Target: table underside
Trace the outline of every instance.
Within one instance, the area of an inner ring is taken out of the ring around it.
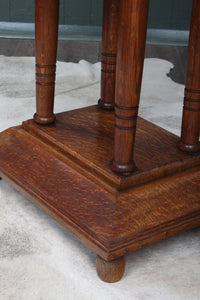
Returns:
[[[200,225],[200,154],[192,154],[181,152],[177,147],[178,137],[159,127],[143,119],[138,118],[134,158],[137,168],[133,174],[119,175],[111,171],[110,164],[113,155],[114,113],[102,111],[97,105],[89,107],[62,113],[56,115],[56,122],[51,125],[38,125],[32,120],[25,121],[22,125],[8,129],[0,134],[0,175],[22,193],[59,222],[102,257],[107,260],[111,260],[180,232],[193,228]]]

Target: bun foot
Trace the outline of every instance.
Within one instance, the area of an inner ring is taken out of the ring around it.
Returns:
[[[106,282],[111,283],[119,281],[122,277],[124,273],[125,269],[125,258],[124,256],[117,259],[111,261],[107,261],[103,259],[99,256],[97,254],[96,261],[96,270],[99,277],[102,281]]]
[[[184,142],[180,141],[179,141],[178,145],[179,149],[185,152],[194,153],[200,151],[200,142],[197,142],[199,143],[193,145],[185,144]]]
[[[99,99],[98,103],[99,107],[100,107],[105,110],[109,111],[113,111],[114,109],[114,103],[110,102],[106,102],[101,99]]]
[[[55,115],[53,114],[49,117],[40,117],[36,112],[34,115],[34,119],[36,123],[40,124],[44,124],[44,125],[53,123],[55,120]]]

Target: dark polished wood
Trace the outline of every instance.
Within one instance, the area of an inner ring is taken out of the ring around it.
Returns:
[[[54,116],[53,111],[55,70],[58,26],[58,1],[52,0],[48,1],[36,0],[36,59],[37,81],[37,111],[33,120],[24,121],[21,126],[14,127],[0,133],[0,177],[6,180],[29,199],[74,234],[97,253],[96,267],[99,277],[106,282],[115,282],[123,276],[125,265],[124,255],[148,245],[200,225],[200,152],[191,153],[199,149],[199,69],[200,65],[199,52],[200,47],[199,24],[199,1],[194,0],[191,28],[188,69],[183,117],[183,126],[180,147],[184,152],[177,147],[179,138],[171,133],[137,116],[140,95],[149,0],[107,0],[104,4],[103,46],[111,55],[115,50],[118,39],[116,79],[116,88],[114,92],[114,77],[104,77],[102,81],[103,101],[112,103],[115,91],[115,112],[102,110],[102,104],[58,114]],[[119,28],[117,32],[118,7],[120,1]],[[107,66],[114,68],[113,60],[109,59]],[[182,145],[187,145],[186,149],[182,149]]]
[[[52,123],[55,119],[55,115],[53,114],[54,100],[55,81],[56,63],[57,49],[58,29],[58,22],[59,0],[49,0],[48,2],[45,0],[36,0],[35,11],[35,29],[36,59],[36,112],[34,116],[34,120],[38,123],[43,124],[47,124]]]
[[[114,149],[114,156],[112,162],[112,168],[115,172],[122,173],[129,173],[136,169],[133,159],[133,154],[135,139],[136,127],[138,110],[141,86],[143,67],[145,48],[149,0],[127,0],[120,2],[120,15],[118,35],[117,66],[115,100],[115,126]]]
[[[114,125],[115,119],[114,112],[112,113],[101,110],[98,106],[92,106],[81,109],[57,114],[57,122],[48,126],[42,126],[35,124],[32,119],[23,123],[23,127],[26,131],[44,141],[51,146],[55,147],[59,151],[65,155],[70,156],[76,162],[81,165],[89,171],[105,181],[114,188],[121,190],[149,182],[150,181],[173,174],[191,167],[196,167],[199,163],[199,157],[198,153],[193,155],[179,151],[177,147],[178,137],[171,133],[141,118],[138,118],[138,126],[136,136],[134,157],[137,162],[137,171],[127,176],[123,176],[112,171],[110,167],[110,162],[112,158],[112,154],[114,134]]]
[[[94,106],[56,115],[56,122],[48,126],[38,125],[34,126],[34,120],[27,121],[21,126],[9,129],[1,134],[0,163],[0,177],[10,181],[34,202],[47,212],[78,237],[105,260],[110,261],[118,258],[130,252],[190,228],[200,225],[200,201],[199,197],[200,187],[200,153],[190,154],[179,151],[176,146],[178,138],[165,130],[142,119],[138,119],[138,129],[135,148],[139,168],[137,176],[124,177],[113,173],[114,179],[110,173],[110,161],[112,145],[114,122],[114,115],[111,121],[98,106]],[[162,140],[168,144],[168,150],[166,153]],[[110,116],[112,114],[106,111],[106,115]],[[151,143],[152,135],[156,136]]]
[[[125,269],[125,257],[123,256],[117,259],[111,261],[107,261],[101,258],[101,257],[97,255],[96,260],[96,267],[97,273],[101,280],[106,282],[111,283],[118,281],[121,279],[124,273]]]
[[[191,22],[189,43],[188,52],[188,57],[187,72],[185,88],[185,94],[183,112],[182,126],[181,139],[179,143],[179,148],[184,151],[191,152],[195,152],[200,151],[200,144],[199,140],[200,132],[200,0],[194,0],[193,3],[192,15]]]
[[[101,97],[98,103],[101,108],[108,110],[114,110],[115,92],[115,85],[116,69],[117,47],[118,30],[119,18],[119,8],[120,0],[104,0],[103,15],[102,43],[101,66],[102,66],[101,73]]]

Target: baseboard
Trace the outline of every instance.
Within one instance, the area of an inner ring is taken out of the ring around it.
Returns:
[[[170,71],[169,75],[173,80],[179,83],[185,83],[185,73],[187,57],[187,46],[189,33],[186,31],[166,30],[148,29],[146,50],[145,57],[152,58],[160,58],[173,62],[174,68]],[[87,26],[76,26],[60,25],[59,33],[58,56],[58,60],[62,61],[79,62],[82,58],[92,63],[94,63],[101,60],[101,27]],[[0,22],[0,55],[15,56],[35,56],[34,33],[34,24],[30,23],[16,23]]]
[[[101,34],[102,28],[99,26],[89,26],[67,25],[59,25],[59,40],[68,40],[72,41],[76,40],[81,41],[101,41]],[[165,45],[169,45],[184,46],[188,44],[189,31],[177,30],[155,29],[149,28],[147,32],[147,44]],[[34,39],[34,23],[24,23],[4,22],[0,22],[0,38],[11,38],[30,39]]]

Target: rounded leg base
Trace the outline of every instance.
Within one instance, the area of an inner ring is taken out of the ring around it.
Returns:
[[[200,142],[196,144],[192,145],[187,144],[183,143],[185,142],[179,141],[178,146],[180,150],[185,152],[194,153],[200,151]]]
[[[113,159],[111,163],[111,167],[112,171],[117,172],[115,173],[120,173],[122,175],[128,175],[134,171],[138,169],[136,167],[134,161],[129,162],[131,163],[125,164],[119,164]]]
[[[96,270],[99,277],[102,281],[106,282],[111,283],[119,281],[122,277],[124,273],[125,269],[125,258],[124,256],[112,261],[106,261],[99,256],[97,254],[96,261]]]
[[[52,116],[48,117],[40,117],[36,112],[34,115],[34,121],[39,124],[45,124],[43,125],[48,124],[50,124],[54,122],[56,118],[54,114]]]
[[[114,103],[110,102],[106,102],[101,99],[99,99],[98,102],[99,107],[105,110],[109,111],[113,111],[114,109]]]

